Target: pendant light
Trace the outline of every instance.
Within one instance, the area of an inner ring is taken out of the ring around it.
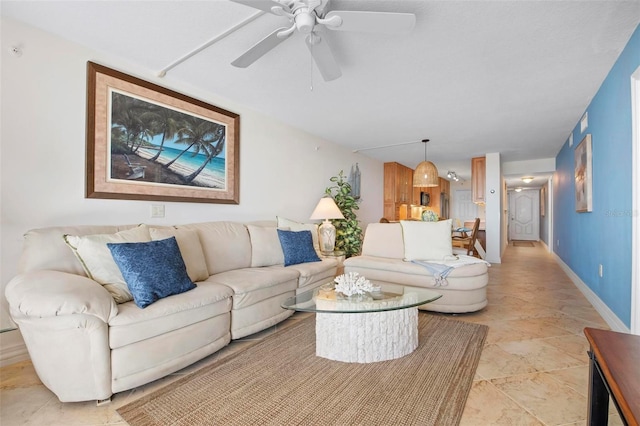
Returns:
[[[423,139],[422,141],[425,147],[425,159],[423,162],[419,163],[414,172],[413,179],[413,187],[435,187],[439,186],[438,171],[435,165],[431,162],[427,160],[427,152],[426,145],[429,139]]]

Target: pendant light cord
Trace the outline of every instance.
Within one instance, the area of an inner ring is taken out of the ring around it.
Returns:
[[[427,143],[431,140],[429,139],[422,139],[424,140],[420,141],[424,143],[424,149],[425,153],[424,160],[426,163],[427,159]]]

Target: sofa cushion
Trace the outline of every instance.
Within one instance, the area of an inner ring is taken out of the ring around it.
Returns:
[[[323,258],[321,262],[302,263],[289,266],[286,268],[295,270],[299,273],[298,282],[298,288],[305,292],[304,288],[319,281],[323,281],[323,283],[328,283],[332,281],[336,275],[338,264],[338,260],[335,258]]]
[[[422,260],[439,261],[451,259],[452,255],[451,227],[452,219],[435,222],[409,221],[400,220],[402,228],[404,243],[404,260],[408,261],[417,260]]]
[[[137,307],[144,308],[158,300],[168,296],[185,292],[195,288],[195,284],[190,280],[175,237],[167,239],[140,243],[122,243],[118,244],[108,243],[107,245],[127,284]]]
[[[233,309],[240,309],[254,304],[275,296],[295,290],[297,286],[298,274],[297,270],[276,266],[264,268],[248,268],[229,271],[211,276],[207,281],[212,283],[221,284],[227,286],[233,290]]]
[[[118,306],[118,314],[109,323],[109,342],[112,349],[121,347],[167,333],[210,318],[227,313],[231,310],[231,297],[233,292],[229,287],[209,282],[201,282],[193,290],[161,299],[144,309],[140,309],[132,302],[125,303]]]
[[[112,234],[139,226],[140,225],[107,226],[82,225],[78,226],[70,226],[52,227],[29,230],[24,235],[23,249],[17,267],[19,273],[36,270],[51,270],[70,273],[83,276],[88,276],[86,272],[74,251],[70,250],[63,236],[66,234],[78,236],[100,234]]]
[[[320,253],[320,250],[318,234],[318,225],[314,223],[302,223],[298,222],[278,216],[277,217],[277,227],[280,229],[295,231],[302,231],[306,230],[310,231],[312,236],[313,242],[313,246],[316,252]]]
[[[400,259],[404,258],[404,244],[401,223],[372,223],[367,226],[361,254],[364,255]]]
[[[251,266],[251,244],[249,234],[245,225],[241,223],[221,221],[219,222],[210,222],[191,224],[176,226],[177,229],[187,228],[197,230],[205,257],[208,273],[212,275],[222,272],[237,269],[247,268]]]
[[[209,276],[204,255],[197,231],[192,229],[183,228],[179,229],[171,228],[155,228],[151,227],[149,230],[152,240],[163,240],[171,237],[175,237],[187,270],[190,279],[195,282],[206,280]]]
[[[151,240],[147,225],[140,226],[113,234],[103,234],[79,236],[64,234],[64,240],[80,261],[88,277],[102,284],[114,298],[117,303],[123,303],[133,299],[121,272],[114,260],[106,243],[147,242]]]
[[[371,256],[356,256],[345,260],[344,264],[345,272],[357,272],[373,282],[393,283],[417,287],[434,287],[436,283],[432,273],[426,268],[417,264],[399,259],[384,258]],[[485,262],[478,260],[478,262],[454,268],[446,277],[447,287],[438,287],[437,291],[443,289],[448,290],[458,288],[459,285],[466,287],[486,286],[488,277],[487,266]]]
[[[284,256],[278,235],[276,227],[272,226],[268,227],[246,224],[251,240],[251,267],[261,267],[275,265],[280,265],[284,264]]]
[[[313,246],[311,232],[307,230],[301,231],[289,231],[278,229],[277,231],[284,255],[284,265],[286,266],[309,262],[318,262],[322,260],[318,256],[316,251]]]

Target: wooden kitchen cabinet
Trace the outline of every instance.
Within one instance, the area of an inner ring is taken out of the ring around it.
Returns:
[[[486,200],[485,187],[486,189],[486,161],[485,157],[476,157],[471,159],[471,176],[472,198],[473,203],[484,204]]]
[[[406,219],[410,217],[410,207],[413,202],[413,169],[395,162],[384,163],[384,206],[383,211],[384,217],[390,220],[395,220]]]
[[[441,205],[442,200],[441,193],[446,194],[446,200],[448,200],[450,185],[450,181],[439,177],[439,186],[435,187],[413,187],[413,176],[414,170],[395,162],[384,163],[384,193],[383,198],[384,202],[383,215],[386,219],[394,221],[407,219],[411,218],[411,206],[417,207],[420,206],[420,192],[428,192],[430,196],[430,202],[427,208],[433,211],[441,217],[447,216],[446,211],[449,207]]]

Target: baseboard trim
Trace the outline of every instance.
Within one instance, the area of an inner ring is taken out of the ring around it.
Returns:
[[[543,246],[545,250],[551,253],[552,252],[550,248],[543,240],[539,240],[539,244],[540,242],[542,246]]]
[[[615,314],[580,278],[554,251],[552,254],[560,266],[576,286],[583,294],[605,321],[613,331],[628,333],[630,333],[630,330]]]
[[[2,343],[0,346],[0,367],[2,367],[22,361],[30,359],[27,349],[19,334],[18,330],[4,333],[2,337]]]

